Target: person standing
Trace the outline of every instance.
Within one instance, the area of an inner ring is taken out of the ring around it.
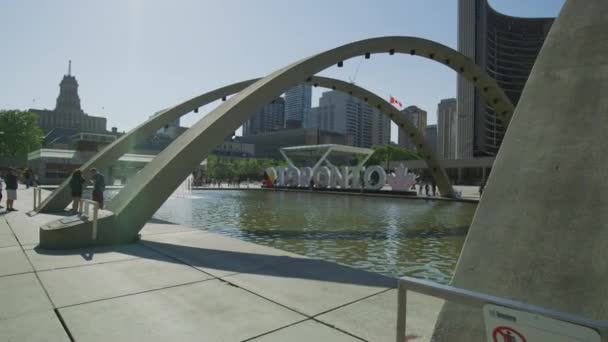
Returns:
[[[82,170],[76,169],[73,173],[71,178],[69,184],[71,190],[72,200],[72,212],[77,213],[75,212],[79,212],[80,200],[82,196],[83,186],[86,181],[82,175]]]
[[[92,199],[99,204],[99,209],[103,209],[104,204],[104,200],[103,193],[105,190],[105,178],[102,174],[98,172],[96,168],[92,168],[91,171],[91,179],[94,184],[92,195]]]
[[[5,178],[7,197],[7,211],[16,211],[13,206],[14,202],[17,198],[18,178],[13,168],[10,168],[7,175]]]

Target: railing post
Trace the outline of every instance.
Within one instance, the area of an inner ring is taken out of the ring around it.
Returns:
[[[407,289],[404,283],[399,279],[398,286],[398,304],[397,323],[397,327],[396,342],[406,342],[406,326],[407,304]]]
[[[97,223],[99,204],[97,203],[94,204],[93,213],[92,232],[92,239],[95,240],[97,239]]]

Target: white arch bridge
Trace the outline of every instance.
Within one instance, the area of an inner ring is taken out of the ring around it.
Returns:
[[[407,133],[422,155],[443,197],[454,197],[454,192],[447,176],[434,153],[427,144],[422,133],[390,104],[380,97],[358,86],[342,81],[313,75],[335,64],[342,65],[343,61],[358,56],[368,58],[375,53],[406,54],[424,57],[446,65],[474,84],[484,98],[492,107],[506,127],[515,108],[497,83],[471,60],[457,51],[436,42],[416,37],[381,37],[351,43],[308,57],[278,70],[263,78],[240,82],[214,90],[179,104],[151,118],[106,147],[81,167],[83,171],[107,167],[130,149],[134,144],[170,122],[208,103],[236,94],[200,120],[180,136],[134,177],[111,201],[99,217],[97,238],[91,239],[92,222],[65,223],[57,222],[40,228],[41,248],[65,248],[89,245],[124,243],[133,241],[144,225],[187,176],[216,146],[220,145],[224,137],[235,130],[254,112],[291,87],[303,83],[339,90],[362,99],[385,114]],[[62,211],[69,202],[69,185],[67,180],[38,207],[39,212]]]

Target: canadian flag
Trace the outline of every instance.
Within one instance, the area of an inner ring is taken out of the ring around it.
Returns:
[[[390,103],[396,105],[400,108],[402,107],[402,103],[395,98],[396,97],[390,96]]]

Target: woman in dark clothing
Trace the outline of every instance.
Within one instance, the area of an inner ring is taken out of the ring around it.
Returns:
[[[83,184],[87,181],[83,178],[81,170],[76,169],[73,173],[69,183],[71,189],[72,201],[72,212],[78,212],[81,196],[82,198]]]

